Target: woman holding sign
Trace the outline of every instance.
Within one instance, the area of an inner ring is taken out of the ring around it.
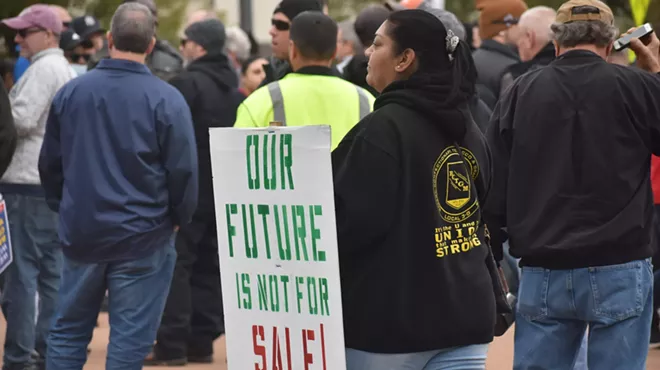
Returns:
[[[369,59],[367,82],[381,93],[375,104],[375,111],[357,124],[333,153],[338,232],[348,370],[387,370],[485,369],[487,346],[494,337],[495,305],[492,282],[486,262],[489,252],[484,240],[484,228],[481,218],[481,205],[490,184],[490,157],[485,141],[468,110],[469,99],[474,93],[476,73],[468,45],[462,42],[433,15],[421,10],[393,12],[378,31],[374,42],[367,52]]]

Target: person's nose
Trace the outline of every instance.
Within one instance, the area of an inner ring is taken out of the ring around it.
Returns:
[[[20,44],[23,40],[24,39],[20,36],[21,35],[17,33],[15,36],[14,41],[15,43]]]
[[[365,50],[365,56],[369,58],[370,58],[370,57],[373,52],[373,45],[371,46]]]
[[[269,34],[272,38],[276,38],[275,37],[277,33],[277,31],[275,27],[275,26],[271,26],[270,31],[269,29]]]

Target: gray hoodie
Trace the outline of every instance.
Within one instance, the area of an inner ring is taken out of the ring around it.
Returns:
[[[29,67],[9,93],[12,114],[18,136],[17,148],[8,169],[0,182],[7,184],[26,184],[39,185],[38,159],[44,136],[46,123],[52,100],[61,87],[77,75],[65,58],[61,49],[57,48],[50,48],[42,51],[33,56]]]

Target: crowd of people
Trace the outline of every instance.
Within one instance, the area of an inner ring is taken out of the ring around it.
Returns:
[[[209,128],[324,125],[332,127],[332,158],[347,364],[349,370],[395,370],[484,369],[489,343],[512,325],[505,315],[515,315],[514,369],[601,370],[645,370],[649,344],[660,343],[660,284],[652,262],[660,235],[660,159],[660,72],[660,42],[655,34],[629,42],[637,60],[631,65],[626,51],[613,51],[613,42],[626,31],[617,29],[611,9],[600,0],[569,0],[558,9],[542,6],[529,8],[523,0],[478,0],[479,22],[463,23],[454,14],[421,1],[373,3],[349,20],[337,23],[320,0],[282,0],[273,11],[270,31],[272,56],[261,55],[251,35],[238,27],[226,27],[212,11],[198,10],[187,19],[178,49],[158,37],[158,10],[153,0],[123,0],[106,31],[93,15],[72,18],[63,7],[35,4],[1,23],[13,30],[20,57],[0,64],[0,188],[9,217],[13,262],[2,275],[2,311],[7,322],[2,370],[82,370],[99,312],[105,303],[111,325],[106,369],[124,370],[214,362],[213,341],[225,334],[218,248],[226,248],[216,226],[209,140]]]

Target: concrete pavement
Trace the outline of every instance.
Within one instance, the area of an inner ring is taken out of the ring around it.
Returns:
[[[496,339],[490,347],[487,365],[487,370],[508,370],[512,369],[513,346],[513,330],[510,330],[504,337]],[[90,347],[92,351],[89,356],[87,364],[83,370],[100,370],[104,369],[106,347],[108,342],[109,332],[108,322],[106,314],[102,314],[99,320],[100,327],[95,330],[94,337]],[[224,337],[215,342],[215,363],[210,365],[189,365],[184,368],[194,370],[227,370],[225,363],[225,354],[224,347],[225,343]],[[647,370],[660,370],[660,349],[650,350],[647,366]],[[0,323],[0,348],[3,347],[5,326],[3,319]],[[148,367],[147,369],[158,369],[155,367]]]

